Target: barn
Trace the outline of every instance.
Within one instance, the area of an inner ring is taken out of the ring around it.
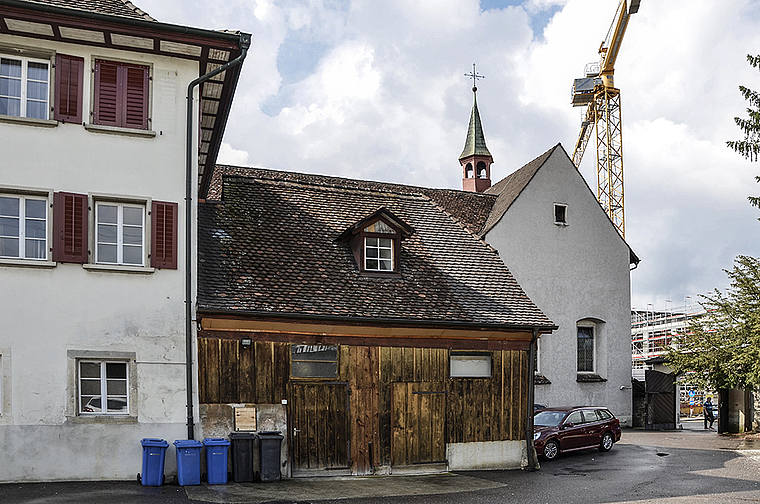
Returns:
[[[229,174],[199,207],[197,335],[198,385],[203,436],[226,436],[231,431],[280,431],[284,437],[282,476],[379,474],[485,468],[518,468],[536,465],[530,441],[536,338],[557,328],[527,296],[492,247],[476,236],[466,218],[468,205],[475,205],[481,195],[319,176],[252,169]]]

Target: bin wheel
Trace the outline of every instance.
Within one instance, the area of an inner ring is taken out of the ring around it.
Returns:
[[[136,479],[137,483],[141,483],[141,474],[139,473],[137,473]]]

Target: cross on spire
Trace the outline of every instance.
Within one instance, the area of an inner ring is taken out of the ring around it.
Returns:
[[[473,62],[473,69],[471,73],[469,73],[463,74],[467,77],[471,78],[473,81],[473,86],[472,91],[475,92],[477,91],[477,85],[476,87],[477,79],[482,79],[486,77],[482,75],[481,75],[476,72],[476,66]]]

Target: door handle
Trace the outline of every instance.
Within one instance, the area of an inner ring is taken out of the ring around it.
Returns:
[[[294,436],[298,433],[300,432],[300,430],[296,428],[293,428],[293,432]]]

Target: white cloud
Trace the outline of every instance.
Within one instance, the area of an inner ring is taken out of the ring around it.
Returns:
[[[240,166],[248,166],[249,153],[245,151],[232,148],[228,143],[222,141],[219,151],[217,162],[221,164]]]

